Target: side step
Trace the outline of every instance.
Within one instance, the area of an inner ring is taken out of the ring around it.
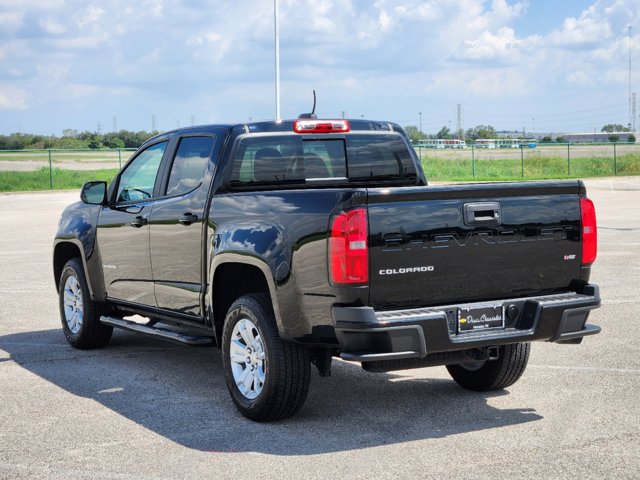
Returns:
[[[149,336],[182,344],[186,344],[192,346],[215,346],[214,340],[213,336],[190,335],[159,327],[144,325],[128,320],[107,316],[100,316],[101,323],[117,328],[123,329]]]

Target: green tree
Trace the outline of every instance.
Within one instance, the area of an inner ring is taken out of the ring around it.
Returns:
[[[634,143],[636,142],[636,138],[635,135],[631,134],[627,137],[627,142],[630,143]]]
[[[620,132],[627,132],[630,130],[621,124],[607,124],[602,127],[601,132],[607,133]]]
[[[413,125],[409,125],[404,128],[412,143],[415,143],[422,139],[426,138],[426,135],[422,132],[419,131],[418,127]]]
[[[494,127],[490,125],[479,125],[466,131],[466,137],[473,140],[480,139],[490,139],[496,137],[496,132]]]
[[[95,137],[91,139],[88,144],[88,148],[93,149],[98,149],[103,147],[103,145],[99,138]]]
[[[449,128],[445,126],[444,125],[436,135],[437,140],[438,139],[450,139],[451,137],[451,133]]]
[[[559,137],[556,137],[556,142],[559,143],[565,143],[565,137],[561,136],[557,136]]]
[[[552,142],[552,138],[549,136],[544,136],[541,140],[540,142],[543,143],[550,143]]]
[[[72,137],[74,138],[78,136],[78,131],[74,129],[65,129],[62,131],[63,137]]]
[[[608,139],[610,143],[611,142],[618,142],[620,138],[619,135],[612,134],[614,135],[609,135]]]
[[[124,142],[121,138],[117,137],[112,137],[114,138],[109,139],[107,144],[105,145],[111,148],[122,148],[126,147]]]

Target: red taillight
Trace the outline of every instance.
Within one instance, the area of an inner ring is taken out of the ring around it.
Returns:
[[[597,254],[597,229],[595,209],[592,201],[586,198],[580,198],[581,213],[582,233],[582,264],[589,265],[595,261]]]
[[[368,247],[367,238],[368,234],[367,213],[365,209],[355,209],[335,216],[331,225],[331,236],[329,240],[329,256],[330,278],[332,284],[356,284],[368,282],[369,271],[368,258]]]
[[[350,131],[350,126],[348,120],[308,120],[296,120],[294,123],[293,128],[296,133],[342,133]]]

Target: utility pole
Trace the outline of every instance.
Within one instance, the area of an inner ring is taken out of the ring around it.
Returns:
[[[274,0],[274,23],[275,45],[275,92],[276,114],[276,121],[281,121],[280,108],[280,58],[279,35],[278,1],[279,0]]]
[[[422,112],[419,112],[419,131],[422,137]]]
[[[533,117],[532,120],[532,137],[535,137],[535,117]]]
[[[632,80],[631,70],[632,66],[631,61],[632,63],[631,48],[631,30],[632,28],[630,24],[628,27],[628,78],[629,100],[629,121],[628,128],[631,129],[632,125],[635,121],[633,112],[635,105],[634,103],[632,107],[631,78]]]
[[[97,133],[100,134],[101,134],[102,126],[101,122],[98,122],[97,127]]]
[[[458,139],[462,139],[463,135],[462,126],[462,106],[461,104],[457,104],[457,137]]]
[[[116,133],[117,131],[117,120],[115,115],[113,118],[113,133]]]
[[[631,116],[632,118],[632,126],[631,130],[635,135],[636,131],[636,123],[637,115],[636,117],[637,97],[637,93],[635,92],[633,93],[632,94],[632,112]]]

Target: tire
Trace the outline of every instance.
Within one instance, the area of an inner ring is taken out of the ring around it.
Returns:
[[[454,380],[463,388],[476,391],[492,391],[504,389],[514,384],[523,374],[527,365],[530,351],[530,342],[500,346],[498,360],[465,364],[447,365],[447,369]]]
[[[309,350],[296,344],[282,341],[279,335],[269,297],[264,294],[250,294],[239,297],[231,306],[224,322],[222,341],[222,361],[227,385],[233,401],[240,412],[246,417],[255,421],[270,421],[290,417],[300,410],[306,399],[310,381],[310,354]]]
[[[62,271],[59,284],[59,304],[62,327],[67,341],[74,347],[80,349],[89,349],[101,347],[107,344],[111,337],[113,328],[100,323],[100,316],[104,310],[101,305],[91,300],[82,262],[77,258],[73,258],[66,263]]]

